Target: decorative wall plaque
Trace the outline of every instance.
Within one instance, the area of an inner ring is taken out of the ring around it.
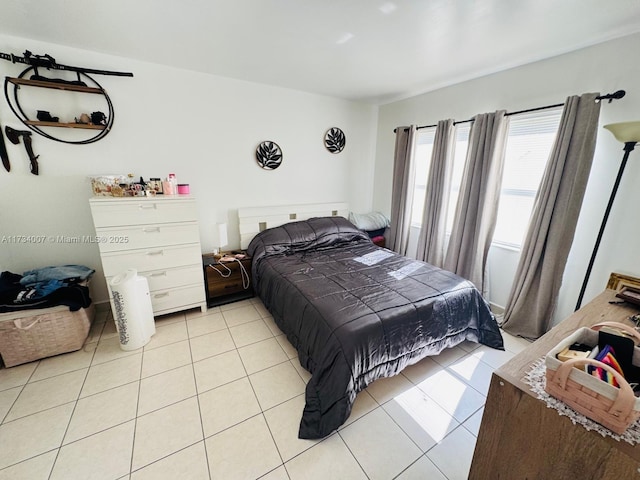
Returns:
[[[324,142],[325,146],[330,153],[336,154],[341,152],[345,147],[346,142],[346,138],[344,133],[341,129],[336,127],[332,127],[325,133]]]
[[[275,142],[269,141],[264,141],[256,148],[256,158],[258,163],[263,169],[272,170],[278,168],[281,164],[283,155],[281,149]]]

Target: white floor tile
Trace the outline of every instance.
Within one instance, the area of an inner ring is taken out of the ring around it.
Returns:
[[[19,386],[26,384],[36,369],[39,362],[33,362],[9,368],[4,368],[0,369],[0,390],[3,390]]]
[[[107,390],[116,387],[139,380],[142,360],[142,352],[134,355],[100,364],[91,366],[81,392],[81,398]]]
[[[437,402],[444,410],[455,418],[460,422],[463,422],[483,405],[486,398],[473,388],[460,380],[447,371],[442,371],[422,382],[417,386],[431,398]]]
[[[99,393],[79,400],[74,411],[64,440],[66,444],[126,422],[135,419],[138,400],[138,382],[134,382]]]
[[[471,354],[496,369],[500,367],[516,355],[514,353],[507,350],[503,351],[494,349],[484,345],[483,345],[476,350]]]
[[[460,424],[455,419],[419,388],[415,387],[398,396],[383,406],[384,409],[423,452],[427,451],[444,438]]]
[[[512,335],[508,333],[501,329],[501,333],[504,341],[504,345],[506,350],[511,352],[517,354],[529,346],[530,346],[532,342],[526,339]]]
[[[187,326],[188,334],[190,338],[206,334],[225,329],[227,326],[222,315],[219,311],[209,312],[197,317],[188,317],[186,322]]]
[[[475,413],[467,420],[462,424],[468,430],[477,438],[479,431],[484,411],[484,406]]]
[[[248,374],[252,374],[265,369],[287,361],[288,357],[276,339],[272,337],[265,340],[242,347],[237,350],[240,355],[243,363]]]
[[[244,479],[255,479],[273,470],[282,464],[282,462],[263,416],[258,415],[205,440],[207,451],[211,478],[218,478],[227,480]]]
[[[365,390],[360,392],[359,392],[353,405],[350,415],[341,428],[343,428],[370,412],[379,407],[379,406],[375,399]]]
[[[376,409],[340,431],[340,435],[349,449],[355,456],[369,478],[373,480],[393,478],[418,459],[423,453],[413,442],[398,426],[388,414],[383,409]]]
[[[136,470],[197,442],[203,439],[200,417],[197,399],[194,397],[137,418],[133,459],[133,469]]]
[[[140,389],[138,405],[138,415],[142,415],[177,402],[196,395],[196,389],[192,365],[184,366],[142,379],[140,383]]]
[[[443,474],[426,456],[422,456],[422,457],[400,474],[395,480],[448,480]]]
[[[257,320],[230,327],[229,329],[237,348],[245,346],[273,337],[273,334],[262,319]]]
[[[128,422],[67,445],[61,448],[53,469],[50,480],[65,480],[72,479],[95,480],[109,480],[119,478],[129,473],[133,443],[135,421]]]
[[[283,350],[287,355],[288,358],[291,359],[296,358],[298,355],[297,351],[289,341],[286,336],[278,333],[275,337],[278,342]]]
[[[237,350],[233,350],[193,363],[198,393],[201,393],[238,379],[247,376],[246,372],[239,354]]]
[[[58,452],[55,450],[51,451],[24,461],[6,469],[0,470],[0,480],[48,480],[51,471]]]
[[[29,381],[32,382],[48,378],[84,368],[88,368],[91,364],[92,360],[97,344],[88,344],[78,351],[43,359],[39,363],[33,375]]]
[[[425,380],[436,373],[444,369],[444,367],[438,363],[434,361],[432,357],[425,357],[417,363],[409,366],[402,370],[401,374],[408,378],[412,383],[417,384]]]
[[[477,356],[469,355],[450,365],[447,370],[485,396],[487,395],[494,368],[482,361]]]
[[[426,455],[446,477],[449,480],[466,480],[468,477],[475,446],[476,438],[463,427],[458,427],[439,444],[429,451]]]
[[[22,390],[22,387],[16,387],[14,388],[0,391],[0,424],[3,423],[3,420],[13,405],[18,396]]]
[[[189,341],[191,346],[192,358],[194,362],[222,353],[236,349],[228,329],[224,329],[216,332],[192,338]]]
[[[67,404],[24,417],[0,426],[0,446],[0,469],[9,466],[59,447],[63,437],[74,407],[72,402]]]
[[[27,384],[23,389],[12,407],[6,417],[5,422],[34,413],[69,402],[77,400],[81,388],[87,374],[87,368],[75,371],[50,378]]]
[[[396,375],[392,377],[382,378],[375,381],[366,388],[366,390],[379,404],[383,404],[386,402],[391,400],[396,396],[401,394],[414,386],[404,375]]]
[[[289,362],[286,362],[256,373],[249,377],[259,402],[262,409],[266,410],[278,404],[288,400],[304,392],[305,390],[305,385],[295,369]]]
[[[290,480],[288,475],[284,466],[280,466],[260,478],[260,480]]]
[[[242,422],[249,418],[259,414],[261,410],[250,383],[246,377],[200,394],[199,397],[201,416],[205,437],[209,437],[225,429]]]
[[[459,359],[467,354],[468,352],[458,346],[453,346],[455,347],[448,348],[442,351],[437,355],[430,357],[437,363],[445,367]]]
[[[224,318],[229,328],[245,323],[261,319],[261,315],[252,303],[246,303],[246,304],[227,309],[221,309]]]
[[[183,317],[181,321],[176,321],[165,325],[161,322],[156,321],[156,333],[151,338],[148,344],[144,346],[145,352],[149,350],[180,341],[186,340],[188,337],[186,322]]]
[[[149,350],[145,350],[143,354],[142,369],[142,376],[143,378],[170,370],[179,367],[191,364],[191,351],[189,342],[186,340]]]
[[[367,480],[367,477],[355,458],[339,435],[335,433],[284,464],[291,480],[321,480],[334,479]]]
[[[131,474],[131,480],[174,480],[178,479],[193,480],[209,480],[209,474],[204,442],[199,442],[194,445],[186,448],[159,460]]]
[[[100,364],[114,360],[142,353],[143,349],[142,348],[135,350],[126,351],[121,349],[120,342],[118,337],[112,337],[105,339],[101,339],[96,348],[94,356],[92,361],[92,365]]]
[[[315,440],[298,439],[298,433],[303,409],[305,404],[304,395],[299,395],[290,400],[283,403],[264,412],[264,415],[281,457],[286,462],[302,452],[310,448],[319,441]]]

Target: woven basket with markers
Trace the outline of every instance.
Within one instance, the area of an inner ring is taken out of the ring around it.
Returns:
[[[562,401],[578,412],[617,433],[621,434],[640,417],[640,399],[636,395],[639,391],[637,385],[640,374],[640,333],[625,324],[614,322],[602,322],[590,328],[580,328],[561,342],[546,355],[546,392]]]

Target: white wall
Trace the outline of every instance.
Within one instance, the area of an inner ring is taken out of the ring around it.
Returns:
[[[389,213],[394,142],[393,130],[396,126],[413,124],[422,125],[433,124],[446,117],[464,121],[476,114],[503,109],[513,111],[562,102],[570,95],[592,92],[609,93],[623,88],[628,93],[623,99],[601,107],[600,125],[640,119],[640,90],[637,85],[640,74],[640,35],[633,35],[571,53],[463,83],[386,105],[380,107],[376,157],[374,209]],[[609,195],[623,154],[622,147],[609,132],[599,129],[597,146],[592,170],[566,271],[554,320],[561,320],[573,311]],[[583,304],[603,290],[611,272],[640,275],[640,255],[637,250],[640,226],[636,209],[640,202],[640,192],[637,187],[640,176],[640,150],[632,153],[597,257]],[[512,254],[492,250],[489,259],[490,263],[491,301],[503,306],[509,292],[515,268]]]
[[[134,78],[95,76],[109,94],[115,109],[114,129],[100,141],[86,145],[70,145],[52,141],[36,134],[32,134],[35,153],[40,155],[40,176],[30,175],[24,145],[7,144],[12,166],[12,172],[0,171],[0,236],[25,235],[81,236],[94,234],[88,202],[91,193],[87,175],[133,173],[146,179],[175,173],[180,183],[189,183],[198,206],[203,252],[214,248],[214,224],[228,222],[230,249],[239,247],[236,213],[239,207],[274,204],[347,201],[354,212],[370,211],[373,200],[373,171],[377,107],[343,100],[188,71],[18,38],[0,36],[0,52],[20,54],[27,48],[35,53],[53,55],[60,64],[133,72]],[[0,245],[0,269],[20,273],[28,269],[54,264],[79,263],[96,268],[94,299],[102,302],[107,296],[96,244],[6,243]],[[265,139],[277,142],[285,155],[282,165],[274,171],[265,171],[257,165],[254,154],[256,146]],[[324,131],[335,126],[346,132],[346,149],[339,155],[330,154],[323,146]],[[5,101],[0,101],[0,124],[28,130],[9,109]],[[7,76],[17,76],[25,66],[0,60],[0,71]],[[56,95],[59,91],[49,90],[46,95]]]

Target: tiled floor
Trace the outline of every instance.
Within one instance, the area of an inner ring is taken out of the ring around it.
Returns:
[[[202,312],[196,310],[156,319],[157,335],[141,350],[122,352],[109,312],[100,312],[84,350],[0,371],[0,480],[172,479],[292,479],[465,479],[468,474],[491,372],[525,346],[526,341],[505,335],[505,353],[467,342],[410,367],[398,376],[377,381],[359,395],[348,423],[322,441],[298,440],[297,430],[304,401],[304,387],[310,375],[300,367],[294,351],[257,298]]]

